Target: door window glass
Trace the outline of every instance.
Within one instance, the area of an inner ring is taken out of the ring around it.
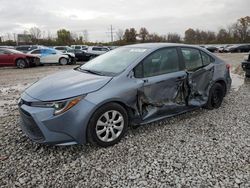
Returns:
[[[208,55],[202,51],[200,51],[201,53],[203,64],[205,66],[209,65],[212,61],[213,63],[213,59]]]
[[[164,48],[166,49],[161,49],[156,51],[151,54],[142,61],[143,67],[143,77],[150,77],[165,74],[173,72],[179,71],[179,60],[177,50],[176,48]],[[137,72],[140,70],[135,70],[135,75],[139,73]]]
[[[181,48],[181,51],[185,62],[185,66],[188,71],[191,71],[196,70],[201,67],[203,66],[202,60],[199,50],[191,48]]]

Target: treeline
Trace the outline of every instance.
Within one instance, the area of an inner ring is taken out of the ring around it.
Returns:
[[[177,33],[169,33],[165,35],[160,35],[156,33],[150,33],[147,28],[143,27],[138,30],[138,31],[134,28],[129,28],[124,30],[120,29],[114,33],[116,39],[114,42],[102,43],[93,42],[89,42],[88,37],[88,31],[84,30],[82,34],[78,35],[75,33],[65,29],[61,29],[57,31],[53,38],[49,31],[46,37],[43,31],[36,27],[31,28],[27,31],[22,34],[22,41],[18,44],[37,44],[50,46],[61,45],[85,44],[88,45],[123,45],[136,43],[155,42],[187,43],[188,44],[219,44],[242,43],[250,43],[250,16],[246,16],[238,19],[237,21],[226,28],[220,28],[218,32],[212,31],[205,31],[203,30],[190,28],[186,30],[183,37]],[[16,45],[16,41],[20,41],[18,37],[14,35],[12,38],[10,34],[7,34],[7,40],[3,41],[0,40],[0,45]]]
[[[138,31],[135,30],[135,28],[126,29],[123,35],[123,39],[116,42],[119,44],[128,44],[142,42],[140,43],[147,42],[169,42],[176,43],[199,44],[219,44],[242,43],[250,43],[250,16],[246,16],[239,19],[234,23],[226,28],[221,28],[218,32],[210,31],[205,31],[203,30],[190,28],[185,31],[183,39],[179,34],[175,33],[169,33],[166,35],[159,35],[155,33],[149,33],[146,28],[142,28]]]

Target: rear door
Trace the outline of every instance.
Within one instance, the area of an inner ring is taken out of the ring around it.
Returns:
[[[144,81],[143,87],[138,89],[138,108],[141,116],[143,120],[153,118],[157,118],[157,116],[161,116],[170,114],[174,114],[182,110],[186,105],[186,100],[187,94],[185,89],[186,85],[185,83],[187,75],[185,71],[181,71],[179,56],[177,49],[173,47],[169,48],[165,48],[158,50],[154,52],[148,56],[134,69],[135,77]]]
[[[43,63],[58,63],[58,61],[60,57],[61,56],[57,54],[56,51],[49,49],[42,49],[41,52],[42,50],[42,55]]]
[[[209,92],[210,86],[212,82],[214,71],[213,58],[206,53],[198,49],[194,48],[186,47],[182,47],[181,50],[182,57],[184,62],[186,71],[188,76],[188,84],[189,88],[188,101],[188,105],[191,106],[201,106],[207,103]]]

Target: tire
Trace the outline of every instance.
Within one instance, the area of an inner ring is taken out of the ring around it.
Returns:
[[[91,144],[96,145],[103,147],[106,147],[111,146],[119,142],[124,135],[127,131],[128,125],[128,118],[127,111],[120,105],[116,103],[109,103],[99,108],[92,116],[89,123],[87,130],[87,134],[88,140]]]
[[[17,68],[23,69],[24,68],[28,67],[27,62],[26,63],[25,59],[18,59],[17,58],[16,63]]]
[[[62,65],[67,65],[68,63],[68,59],[63,57],[62,56],[59,60],[59,64]]]
[[[222,103],[224,96],[224,92],[225,92],[222,85],[218,83],[216,83],[210,88],[208,100],[205,106],[204,107],[204,108],[212,110],[212,109],[216,108],[216,109],[220,107]]]

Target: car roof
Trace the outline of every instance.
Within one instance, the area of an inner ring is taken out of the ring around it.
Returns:
[[[178,46],[185,47],[190,47],[201,48],[193,45],[182,44],[178,43],[140,43],[142,44],[138,44],[128,45],[124,47],[144,48],[151,49],[156,49],[164,47],[174,47]]]

